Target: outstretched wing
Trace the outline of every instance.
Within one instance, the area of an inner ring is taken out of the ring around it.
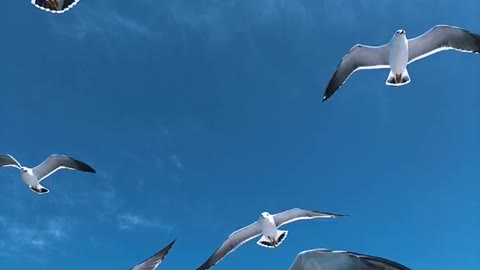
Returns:
[[[201,265],[197,270],[204,270],[208,269],[213,266],[219,262],[230,253],[232,252],[240,246],[245,243],[252,239],[261,234],[261,229],[257,222],[255,222],[246,227],[236,231],[230,235],[228,239],[212,254],[210,258]]]
[[[75,159],[71,157],[64,155],[60,155],[54,154],[49,156],[46,160],[39,165],[33,168],[33,174],[41,181],[55,172],[60,169],[67,169],[93,173],[97,172],[87,164],[81,161]]]
[[[325,101],[331,97],[346,81],[351,75],[358,70],[367,69],[374,69],[389,68],[389,52],[388,45],[376,46],[369,46],[358,44],[351,48],[349,52],[344,56],[338,65],[336,71],[329,82],[324,94],[323,101]]]
[[[461,28],[445,25],[438,25],[423,34],[415,38],[408,40],[409,52],[409,63],[416,61],[438,52],[445,50],[455,50],[463,52],[476,53],[480,53],[480,35],[473,33]]]
[[[173,240],[171,243],[161,250],[141,263],[136,266],[133,267],[129,270],[153,270],[157,268],[159,264],[163,261],[168,254],[170,250],[174,244],[176,240]]]
[[[5,155],[0,155],[0,167],[15,167],[19,169],[20,169],[21,165],[14,157],[8,154],[3,154]]]
[[[277,227],[300,220],[314,219],[325,218],[334,218],[346,216],[346,215],[327,213],[312,210],[308,210],[299,208],[294,208],[289,210],[273,215],[273,217]]]
[[[340,269],[359,270],[410,270],[408,267],[392,261],[383,258],[366,255],[345,251],[341,251],[321,249],[310,250],[304,251],[298,254],[290,268],[290,270],[315,270],[319,269],[326,270],[336,270]]]

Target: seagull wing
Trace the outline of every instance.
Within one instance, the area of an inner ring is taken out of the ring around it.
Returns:
[[[318,249],[304,251],[298,254],[290,268],[290,270],[312,270],[316,269],[329,270],[343,269],[358,270],[410,270],[410,269],[400,264],[383,258],[360,254],[346,251],[342,251]]]
[[[367,264],[373,267],[372,268],[372,269],[393,270],[410,270],[409,268],[393,261],[388,260],[384,258],[367,255],[351,252],[346,252],[344,253],[351,257],[355,257],[361,259]]]
[[[81,161],[75,159],[71,157],[64,155],[60,155],[54,154],[49,156],[46,160],[39,165],[33,168],[33,174],[41,181],[43,180],[55,172],[60,169],[64,169],[75,170],[86,172],[95,173],[95,170],[87,164]]]
[[[323,101],[325,101],[331,97],[346,81],[351,75],[358,70],[367,69],[374,69],[389,68],[389,50],[388,44],[380,46],[369,46],[357,44],[346,54],[338,65],[336,71],[329,82],[324,94]]]
[[[346,216],[346,215],[328,213],[324,213],[316,211],[303,209],[299,208],[294,208],[289,210],[273,215],[273,217],[277,227],[300,220],[314,219],[325,218],[334,218]]]
[[[8,154],[3,154],[5,155],[0,155],[0,167],[15,167],[19,169],[20,169],[21,165],[14,157]]]
[[[408,40],[409,54],[409,63],[416,61],[433,54],[445,50],[453,50],[472,53],[480,53],[480,35],[473,33],[461,28],[445,25],[438,25],[423,34],[415,38]]]
[[[171,243],[161,250],[141,263],[134,267],[129,270],[153,270],[157,268],[159,264],[163,261],[168,254],[170,250],[174,244],[176,240],[173,240]]]
[[[261,229],[257,222],[255,222],[245,227],[236,231],[230,235],[226,241],[212,254],[210,258],[201,265],[197,270],[204,270],[208,269],[213,266],[219,262],[230,253],[232,252],[240,246],[261,234]]]

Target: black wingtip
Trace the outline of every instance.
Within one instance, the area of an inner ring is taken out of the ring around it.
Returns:
[[[95,174],[96,172],[96,170],[92,168],[92,167],[87,164],[84,165],[86,165],[84,171],[85,172],[87,172]]]
[[[172,247],[175,243],[177,239],[175,238],[168,246],[168,247]]]
[[[95,169],[94,169],[89,165],[84,162],[81,161],[72,157],[68,157],[73,160],[79,165],[80,165],[80,169],[79,170],[83,172],[94,173],[95,175],[96,171]]]

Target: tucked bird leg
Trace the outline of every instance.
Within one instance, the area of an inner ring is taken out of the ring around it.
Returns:
[[[395,83],[401,83],[402,81],[402,74],[395,74]]]

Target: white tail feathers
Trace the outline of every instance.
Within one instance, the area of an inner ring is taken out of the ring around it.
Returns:
[[[38,183],[36,187],[30,186],[29,187],[32,191],[38,194],[44,194],[49,193],[49,190],[41,185],[39,184]]]
[[[401,86],[407,84],[411,81],[410,78],[407,68],[400,74],[395,74],[390,70],[388,77],[385,83],[386,85],[395,86]]]
[[[263,247],[268,248],[275,248],[279,246],[284,240],[288,234],[288,231],[277,230],[277,234],[275,238],[276,239],[272,239],[263,235],[262,236],[257,242],[257,244]]]

